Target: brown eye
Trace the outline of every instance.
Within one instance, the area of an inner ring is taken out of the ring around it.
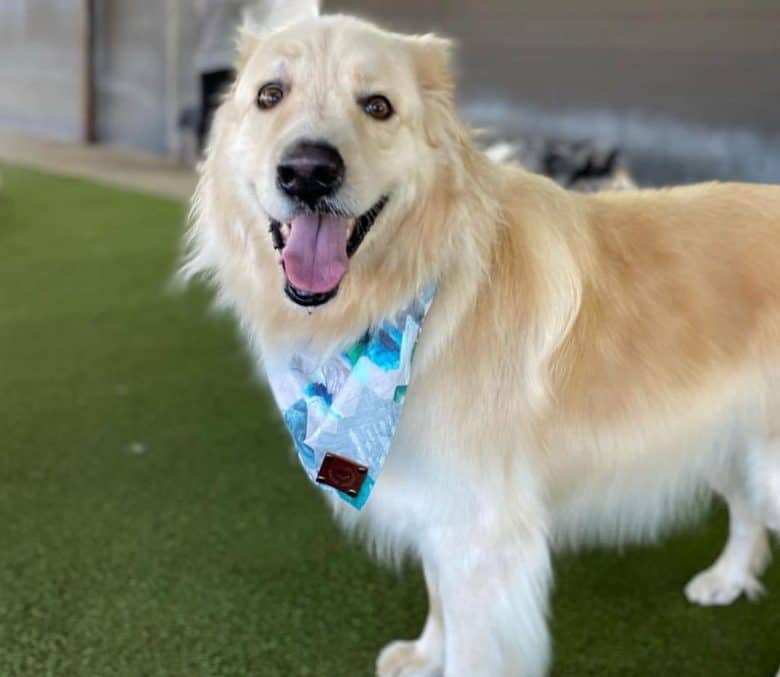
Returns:
[[[393,115],[394,111],[391,103],[386,97],[379,95],[375,95],[367,98],[363,101],[363,111],[375,119],[382,121],[389,119]]]
[[[277,83],[269,83],[262,87],[258,93],[257,102],[259,108],[263,110],[270,110],[280,103],[284,97],[285,93],[281,85]]]

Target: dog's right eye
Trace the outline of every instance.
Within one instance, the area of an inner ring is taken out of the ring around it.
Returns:
[[[262,110],[270,110],[279,104],[284,97],[285,93],[283,87],[278,83],[270,83],[265,85],[259,90],[257,98],[257,105]]]
[[[389,100],[384,96],[380,95],[373,95],[363,100],[362,105],[365,113],[377,120],[384,121],[389,119],[394,113],[393,107]]]

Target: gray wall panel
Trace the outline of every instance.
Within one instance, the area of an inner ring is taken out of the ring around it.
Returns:
[[[458,39],[463,101],[501,102],[511,115],[512,107],[562,112],[600,110],[624,114],[639,112],[712,127],[747,128],[766,136],[780,134],[780,1],[774,0],[487,0],[324,0],[326,10],[363,14],[400,29],[421,32],[435,29]],[[173,98],[181,108],[195,103],[197,89],[192,60],[197,31],[193,0],[98,0],[97,72],[98,80],[98,130],[101,141],[161,152],[176,146],[171,136]],[[0,127],[13,126],[75,139],[80,135],[80,0],[0,0]],[[178,77],[166,76],[166,10],[178,6]]]
[[[458,39],[463,99],[490,98],[556,110],[599,109],[653,113],[714,126],[743,126],[770,133],[780,132],[780,4],[779,0],[506,0],[438,0],[434,2],[367,0],[325,0],[326,6],[381,19],[400,28],[422,32],[435,29]]]
[[[81,81],[83,68],[81,45],[83,25],[82,0],[0,0],[0,128],[15,130],[72,140],[81,139],[82,116]]]
[[[101,143],[127,146],[163,153],[166,149],[166,107],[165,54],[166,24],[165,3],[158,0],[99,0],[96,21],[96,55],[97,133]]]

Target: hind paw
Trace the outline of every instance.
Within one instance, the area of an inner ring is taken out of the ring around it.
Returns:
[[[441,677],[443,673],[442,667],[436,664],[420,651],[419,642],[405,641],[390,643],[381,653],[377,662],[377,677]]]
[[[721,568],[716,565],[693,578],[685,588],[685,595],[690,602],[701,606],[728,606],[744,593],[751,601],[760,597],[764,591],[762,584],[755,578],[747,573],[739,575]]]

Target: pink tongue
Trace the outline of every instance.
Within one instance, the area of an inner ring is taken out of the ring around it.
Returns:
[[[328,293],[338,286],[347,270],[347,256],[346,251],[348,222],[344,219],[331,215],[306,215],[294,219],[291,224],[291,231],[283,252],[283,259],[287,276],[290,282],[296,289],[310,293]]]

